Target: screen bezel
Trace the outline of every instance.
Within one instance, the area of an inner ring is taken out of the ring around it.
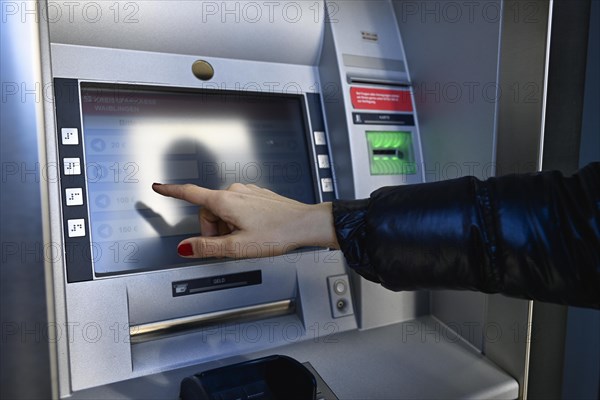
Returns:
[[[83,111],[82,86],[88,89],[111,89],[119,93],[126,93],[133,90],[161,92],[171,94],[194,94],[198,95],[207,94],[225,96],[267,97],[272,99],[283,98],[293,99],[299,102],[301,117],[304,129],[303,138],[309,165],[310,175],[315,204],[322,203],[323,197],[319,183],[319,178],[314,141],[306,96],[304,93],[292,93],[240,90],[203,88],[143,83],[121,83],[93,80],[78,80],[77,92],[79,104],[79,114],[81,125],[81,135],[83,154],[83,165],[87,165],[85,146],[86,137],[83,122]],[[139,269],[128,271],[120,271],[104,273],[97,273],[95,269],[95,262],[92,257],[91,264],[93,280],[103,279],[165,271],[169,271],[203,265],[209,265],[234,261],[225,259],[196,259],[189,262],[157,268]],[[85,194],[87,210],[88,229],[92,222],[88,196],[89,192],[87,175],[86,177],[85,186]],[[92,247],[94,241],[90,228],[89,233],[89,242]],[[308,248],[295,250],[296,252],[315,250]]]

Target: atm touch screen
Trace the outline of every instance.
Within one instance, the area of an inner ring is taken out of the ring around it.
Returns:
[[[121,86],[81,83],[81,108],[91,239],[96,252],[103,255],[94,259],[95,275],[102,275],[160,269],[191,262],[176,255],[176,246],[182,239],[199,234],[198,207],[179,200],[161,197],[151,190],[152,183],[191,183],[213,189],[223,189],[235,182],[252,183],[306,203],[315,203],[316,198],[311,158],[307,138],[307,124],[302,96],[239,92],[178,90],[141,86]]]

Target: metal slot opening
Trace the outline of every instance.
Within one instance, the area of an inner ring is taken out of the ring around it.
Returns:
[[[399,158],[403,158],[403,156],[402,152],[397,149],[374,149],[373,151],[373,155],[383,155],[394,156]]]
[[[347,75],[347,82],[350,84],[369,84],[389,86],[393,86],[402,87],[406,88],[411,86],[410,82],[406,81],[401,81],[381,79],[375,78],[363,77]]]
[[[203,327],[220,324],[233,321],[245,321],[262,319],[295,313],[295,302],[291,299],[279,301],[227,310],[218,311],[199,315],[179,318],[168,320],[130,326],[130,334],[131,344],[139,343],[157,339],[182,333]]]

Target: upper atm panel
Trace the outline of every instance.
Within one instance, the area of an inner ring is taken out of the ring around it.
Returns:
[[[40,3],[46,8],[50,27],[50,39],[52,43],[135,50],[188,55],[304,65],[315,65],[318,61],[324,26],[324,0],[298,1],[182,1],[153,0],[128,2],[90,1]]]
[[[345,71],[345,78],[351,81],[364,81],[380,83],[389,82],[407,84],[409,80],[404,57],[404,51],[397,26],[393,17],[394,13],[391,2],[383,0],[373,0],[367,1],[353,0],[351,1],[327,2],[327,8],[331,22],[331,26],[335,36],[335,45],[339,52],[340,62],[343,66]]]
[[[322,57],[319,66],[321,82],[325,85],[332,85],[339,89],[340,96],[334,101],[325,100],[325,104],[337,181],[338,194],[340,198],[363,198],[382,186],[418,183],[423,182],[422,156],[417,114],[414,103],[414,97],[399,30],[391,2],[386,0],[353,0],[327,4],[332,24],[327,24]]]

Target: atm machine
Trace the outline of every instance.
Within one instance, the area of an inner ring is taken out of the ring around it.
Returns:
[[[482,347],[432,313],[431,292],[392,292],[364,280],[347,268],[342,253],[326,249],[302,249],[280,257],[235,260],[178,258],[175,249],[181,239],[198,234],[197,208],[177,200],[162,198],[151,191],[151,182],[196,184],[218,189],[236,182],[255,184],[307,203],[366,197],[375,189],[388,185],[416,184],[426,181],[419,114],[399,25],[398,5],[388,1],[316,1],[308,2],[184,2],[150,1],[122,3],[80,2],[69,19],[55,3],[39,4],[47,22],[41,25],[42,77],[52,92],[52,106],[45,109],[45,155],[57,178],[47,180],[49,242],[53,243],[51,262],[52,321],[58,337],[53,351],[56,396],[63,398],[178,398],[180,380],[194,373],[274,354],[289,355],[307,366],[318,379],[322,399],[462,398],[518,398],[519,383],[482,352]],[[451,294],[444,301],[462,308],[466,301]],[[474,296],[470,301],[480,306],[486,298]]]

